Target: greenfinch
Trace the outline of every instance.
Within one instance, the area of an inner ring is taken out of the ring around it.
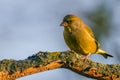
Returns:
[[[84,23],[79,17],[73,14],[72,14],[65,16],[62,23],[59,25],[64,27],[64,33],[63,31],[64,39],[69,48],[77,53],[81,54],[86,55],[87,59],[91,54],[97,53],[95,54],[100,54],[104,57],[106,58],[110,57],[114,57],[113,56],[109,54],[105,51],[100,48],[100,45],[97,40],[96,40],[94,35],[92,31],[89,26]]]

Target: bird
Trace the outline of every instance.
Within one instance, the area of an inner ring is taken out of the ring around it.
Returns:
[[[113,57],[113,56],[109,54],[100,47],[100,44],[96,39],[91,28],[82,21],[83,20],[76,15],[74,14],[70,14],[66,15],[63,19],[62,23],[59,25],[65,28],[64,29],[63,33],[64,39],[67,45],[70,49],[71,50],[72,50],[79,54],[86,55],[84,56],[88,59],[91,54],[99,54],[103,56],[104,58]]]

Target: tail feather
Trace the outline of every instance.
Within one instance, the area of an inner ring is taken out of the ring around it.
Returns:
[[[112,55],[104,53],[105,54],[102,53],[101,55],[105,58],[107,59],[109,57],[114,57]]]
[[[100,54],[105,58],[107,59],[109,57],[113,57],[113,56],[109,54],[105,51],[101,49],[98,49],[96,53]]]

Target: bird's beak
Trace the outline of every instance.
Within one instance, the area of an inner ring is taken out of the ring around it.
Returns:
[[[59,25],[64,27],[68,26],[68,23],[67,22],[63,22]]]

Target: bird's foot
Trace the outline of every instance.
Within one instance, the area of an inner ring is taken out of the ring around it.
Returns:
[[[90,52],[88,55],[80,59],[86,60],[90,58],[88,57],[92,54]]]

